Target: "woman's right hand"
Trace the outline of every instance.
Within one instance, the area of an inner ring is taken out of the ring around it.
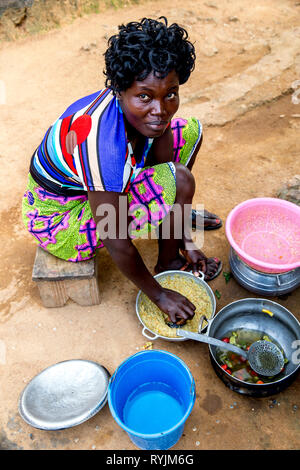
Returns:
[[[195,305],[191,302],[184,296],[179,293],[169,289],[164,288],[162,291],[156,304],[168,317],[171,322],[179,325],[184,323],[188,320],[193,318],[196,309]]]

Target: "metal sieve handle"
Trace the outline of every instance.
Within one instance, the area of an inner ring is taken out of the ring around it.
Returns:
[[[201,342],[202,342],[213,345],[219,347],[223,349],[229,350],[233,352],[243,356],[243,357],[248,358],[248,353],[242,349],[229,343],[225,343],[225,342],[215,338],[207,336],[208,335],[203,334],[195,333],[179,328],[176,331],[177,336],[181,336]]]

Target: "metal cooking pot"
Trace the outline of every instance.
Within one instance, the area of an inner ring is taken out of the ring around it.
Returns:
[[[233,248],[231,248],[229,261],[232,274],[239,284],[246,289],[259,295],[274,296],[280,296],[288,293],[300,286],[300,267],[287,272],[275,274],[267,273],[258,271],[251,267],[241,260]]]
[[[204,274],[200,272],[200,276],[196,277],[191,273],[186,271],[170,270],[158,274],[153,277],[157,280],[161,280],[167,277],[180,275],[183,279],[186,278],[191,278],[201,286],[204,287],[211,301],[212,307],[212,312],[211,319],[215,315],[216,307],[216,300],[212,290],[204,280]],[[139,291],[136,300],[136,313],[139,319],[143,326],[142,334],[148,339],[152,341],[160,338],[169,341],[173,341],[177,342],[186,341],[186,338],[178,337],[172,338],[160,335],[153,331],[148,328],[143,322],[139,314],[140,310],[140,306],[142,291]],[[207,324],[200,330],[203,331],[207,328]]]
[[[283,377],[280,380],[269,383],[261,384],[254,384],[245,382],[230,375],[224,371],[217,361],[216,356],[216,347],[209,345],[210,358],[214,369],[219,378],[232,390],[239,393],[256,397],[264,397],[278,393],[291,384],[295,379],[300,367],[300,324],[293,314],[281,305],[270,300],[265,299],[247,298],[229,304],[219,311],[217,315],[211,320],[208,320],[207,335],[221,339],[230,331],[236,330],[240,328],[263,331],[269,336],[274,338],[282,347],[289,362],[286,364]],[[273,316],[263,312],[264,309],[273,313]]]

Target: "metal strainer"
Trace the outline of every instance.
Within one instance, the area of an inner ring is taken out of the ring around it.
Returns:
[[[275,376],[281,371],[284,366],[284,359],[283,355],[281,351],[276,344],[269,341],[264,340],[260,340],[253,343],[250,347],[248,351],[248,360],[251,367],[254,371],[261,375],[268,376]]]
[[[210,337],[204,334],[194,333],[178,328],[176,332],[177,336],[181,336],[201,342],[207,343],[236,353],[246,358],[249,362],[250,366],[257,374],[265,376],[275,376],[281,371],[284,366],[284,358],[282,353],[278,346],[269,341],[261,340],[254,342],[247,351],[229,343],[226,343],[213,337]]]

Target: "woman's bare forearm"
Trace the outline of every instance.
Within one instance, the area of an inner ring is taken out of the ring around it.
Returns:
[[[140,289],[155,303],[158,301],[163,289],[147,269],[137,249],[129,239],[123,240],[111,240],[107,239],[102,241],[107,249],[113,260],[123,274],[128,278]]]
[[[128,234],[128,227],[130,222],[127,195],[111,192],[105,192],[89,192],[89,200],[99,236],[107,249],[113,260],[123,274],[128,278],[152,300],[157,303],[163,289],[160,285],[153,277],[146,267],[138,251],[132,242]],[[110,209],[115,218],[112,224],[113,229],[110,236],[108,236],[109,231],[105,232],[105,224],[102,226],[100,222],[104,219],[105,222],[105,216],[100,209],[106,206],[106,210]],[[125,213],[125,231],[120,226],[120,209]],[[125,207],[120,208],[120,197],[125,198]],[[127,233],[127,238],[123,238],[123,231]]]

